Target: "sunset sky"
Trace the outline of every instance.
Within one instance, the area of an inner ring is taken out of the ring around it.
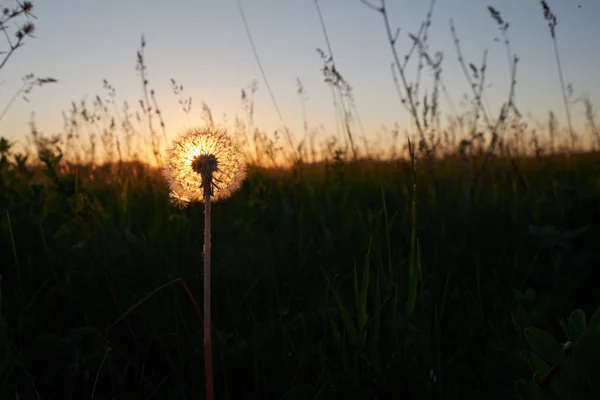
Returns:
[[[106,98],[101,82],[105,78],[115,87],[119,100],[129,100],[135,107],[142,91],[135,69],[136,53],[143,33],[147,41],[146,57],[151,88],[155,87],[169,133],[173,135],[187,125],[187,119],[171,89],[170,77],[184,85],[184,94],[193,97],[192,122],[200,123],[201,102],[209,104],[218,119],[225,112],[230,119],[243,114],[240,104],[240,92],[255,78],[260,83],[256,99],[256,125],[269,131],[281,126],[250,45],[236,0],[185,0],[169,1],[147,0],[33,0],[36,27],[35,38],[28,41],[0,72],[0,108],[4,107],[21,84],[21,78],[27,73],[56,78],[60,83],[35,89],[28,102],[18,99],[0,123],[0,135],[19,141],[29,132],[30,113],[35,112],[38,129],[47,134],[59,133],[63,126],[61,112],[69,109],[71,102],[100,94]],[[443,79],[457,109],[468,87],[459,65],[449,29],[449,19],[454,20],[466,58],[478,65],[485,49],[489,49],[488,68],[488,99],[495,114],[508,94],[510,80],[505,46],[493,40],[499,32],[487,9],[488,4],[495,7],[510,24],[508,32],[514,53],[520,57],[516,100],[519,107],[541,121],[552,108],[563,122],[564,113],[553,49],[547,25],[538,0],[438,0],[430,33],[430,52],[444,52]],[[301,103],[296,93],[296,78],[301,79],[308,97],[307,110],[310,126],[324,125],[332,134],[335,129],[331,92],[323,81],[322,64],[316,49],[326,47],[314,0],[241,0],[242,5],[260,58],[286,124],[299,135],[302,129]],[[383,125],[406,124],[407,115],[398,100],[390,73],[391,54],[386,39],[381,17],[357,0],[319,0],[338,68],[353,87],[356,105],[366,131],[372,134]],[[557,36],[566,82],[572,83],[576,95],[588,94],[596,105],[600,105],[600,0],[549,0],[549,4],[558,18]],[[401,56],[411,47],[407,33],[416,33],[429,5],[426,0],[387,0],[392,23],[402,28],[398,48]],[[579,105],[572,109],[577,122],[582,123],[583,107]],[[453,114],[451,106],[442,97],[441,106],[444,113]]]

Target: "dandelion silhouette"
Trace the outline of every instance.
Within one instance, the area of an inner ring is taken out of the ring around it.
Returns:
[[[211,237],[211,202],[226,198],[239,188],[245,176],[245,166],[242,155],[224,130],[210,129],[191,129],[182,134],[174,143],[173,149],[168,150],[164,174],[168,181],[171,190],[170,197],[174,203],[183,208],[193,201],[204,201],[205,213],[204,251],[204,338],[206,397],[210,400],[214,399],[214,390],[212,360],[210,285],[211,279],[210,269]]]
[[[213,129],[190,129],[184,133],[175,141],[172,149],[168,150],[164,174],[170,185],[172,201],[183,208],[192,201],[206,201],[205,187],[209,189],[209,194],[213,201],[226,198],[239,188],[245,176],[245,167],[241,154],[230,138],[226,131]]]

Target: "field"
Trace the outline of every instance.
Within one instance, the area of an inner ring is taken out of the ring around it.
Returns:
[[[557,317],[566,317],[574,307],[592,313],[600,302],[596,278],[599,260],[600,191],[598,153],[516,160],[518,171],[503,159],[493,161],[478,193],[465,192],[455,159],[441,160],[437,184],[424,176],[417,184],[418,288],[414,310],[409,316],[409,262],[413,216],[411,167],[407,162],[337,163],[276,173],[254,167],[239,194],[213,205],[213,288],[214,354],[217,391],[225,398],[277,398],[286,392],[292,398],[365,398],[426,397],[435,392],[446,398],[460,398],[473,393],[486,398],[511,398],[515,379],[529,376],[526,363],[519,357],[523,344],[519,327],[534,325],[558,333]],[[130,165],[92,182],[78,175],[54,174],[51,163],[46,170],[53,181],[36,179],[36,171],[8,167],[4,161],[2,171],[2,287],[3,397],[35,398],[36,390],[44,398],[80,398],[95,391],[97,398],[193,398],[203,387],[201,324],[183,287],[178,282],[159,291],[114,326],[124,312],[155,288],[180,277],[196,298],[201,298],[203,208],[195,203],[181,211],[169,204],[166,183],[152,169]],[[513,321],[518,304],[528,313],[526,321]],[[530,299],[516,293],[533,293]]]
[[[393,144],[361,144],[348,124],[343,138],[325,138],[316,146],[308,135],[299,146],[286,146],[284,131],[273,137],[252,127],[251,117],[234,132],[250,164],[243,186],[229,198],[212,204],[212,324],[215,391],[218,399],[332,399],[463,398],[516,399],[515,381],[531,379],[537,365],[526,336],[526,327],[544,328],[561,344],[569,339],[560,325],[578,308],[590,318],[599,307],[598,268],[600,261],[600,154],[594,145],[584,149],[571,129],[558,130],[552,113],[545,134],[525,127],[509,97],[497,121],[491,121],[480,100],[484,77],[474,77],[473,109],[463,116],[470,123],[439,129],[437,110],[408,96],[405,100],[416,126],[409,136],[395,135]],[[134,128],[126,112],[111,114],[115,90],[105,81],[109,101],[98,98],[89,111],[84,103],[74,103],[63,137],[45,137],[32,126],[30,152],[19,152],[9,140],[0,140],[0,399],[181,399],[204,398],[202,295],[204,205],[196,202],[180,210],[169,201],[169,188],[158,166],[163,162],[162,135],[166,130],[147,78],[143,40],[137,58],[143,89],[141,128]],[[577,137],[598,137],[591,106],[587,103],[589,131]],[[152,162],[142,162],[132,150],[144,144]],[[344,102],[345,81],[332,84]],[[213,123],[209,108],[205,108],[208,130]],[[490,10],[493,20],[503,27],[502,18]],[[183,110],[189,114],[189,104],[181,100]],[[176,95],[183,89],[173,80]],[[591,393],[600,393],[591,382]]]

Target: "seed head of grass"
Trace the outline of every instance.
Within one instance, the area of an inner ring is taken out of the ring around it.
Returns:
[[[186,131],[173,143],[173,147],[167,153],[167,158],[165,163],[164,174],[169,183],[172,201],[181,207],[185,207],[190,201],[204,201],[204,191],[209,190],[212,201],[227,198],[241,186],[246,174],[246,170],[242,154],[229,137],[227,131],[213,128],[200,129],[193,128]]]

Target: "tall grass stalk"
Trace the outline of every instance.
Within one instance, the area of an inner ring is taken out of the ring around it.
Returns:
[[[556,36],[556,27],[558,23],[557,16],[554,14],[546,1],[542,0],[539,2],[541,3],[544,18],[548,23],[553,45],[554,55],[557,67],[561,89],[561,93],[565,109],[569,131],[571,138],[571,144],[574,148],[576,143],[576,138],[572,123],[571,112],[567,95],[567,91],[563,72],[561,59]]]

